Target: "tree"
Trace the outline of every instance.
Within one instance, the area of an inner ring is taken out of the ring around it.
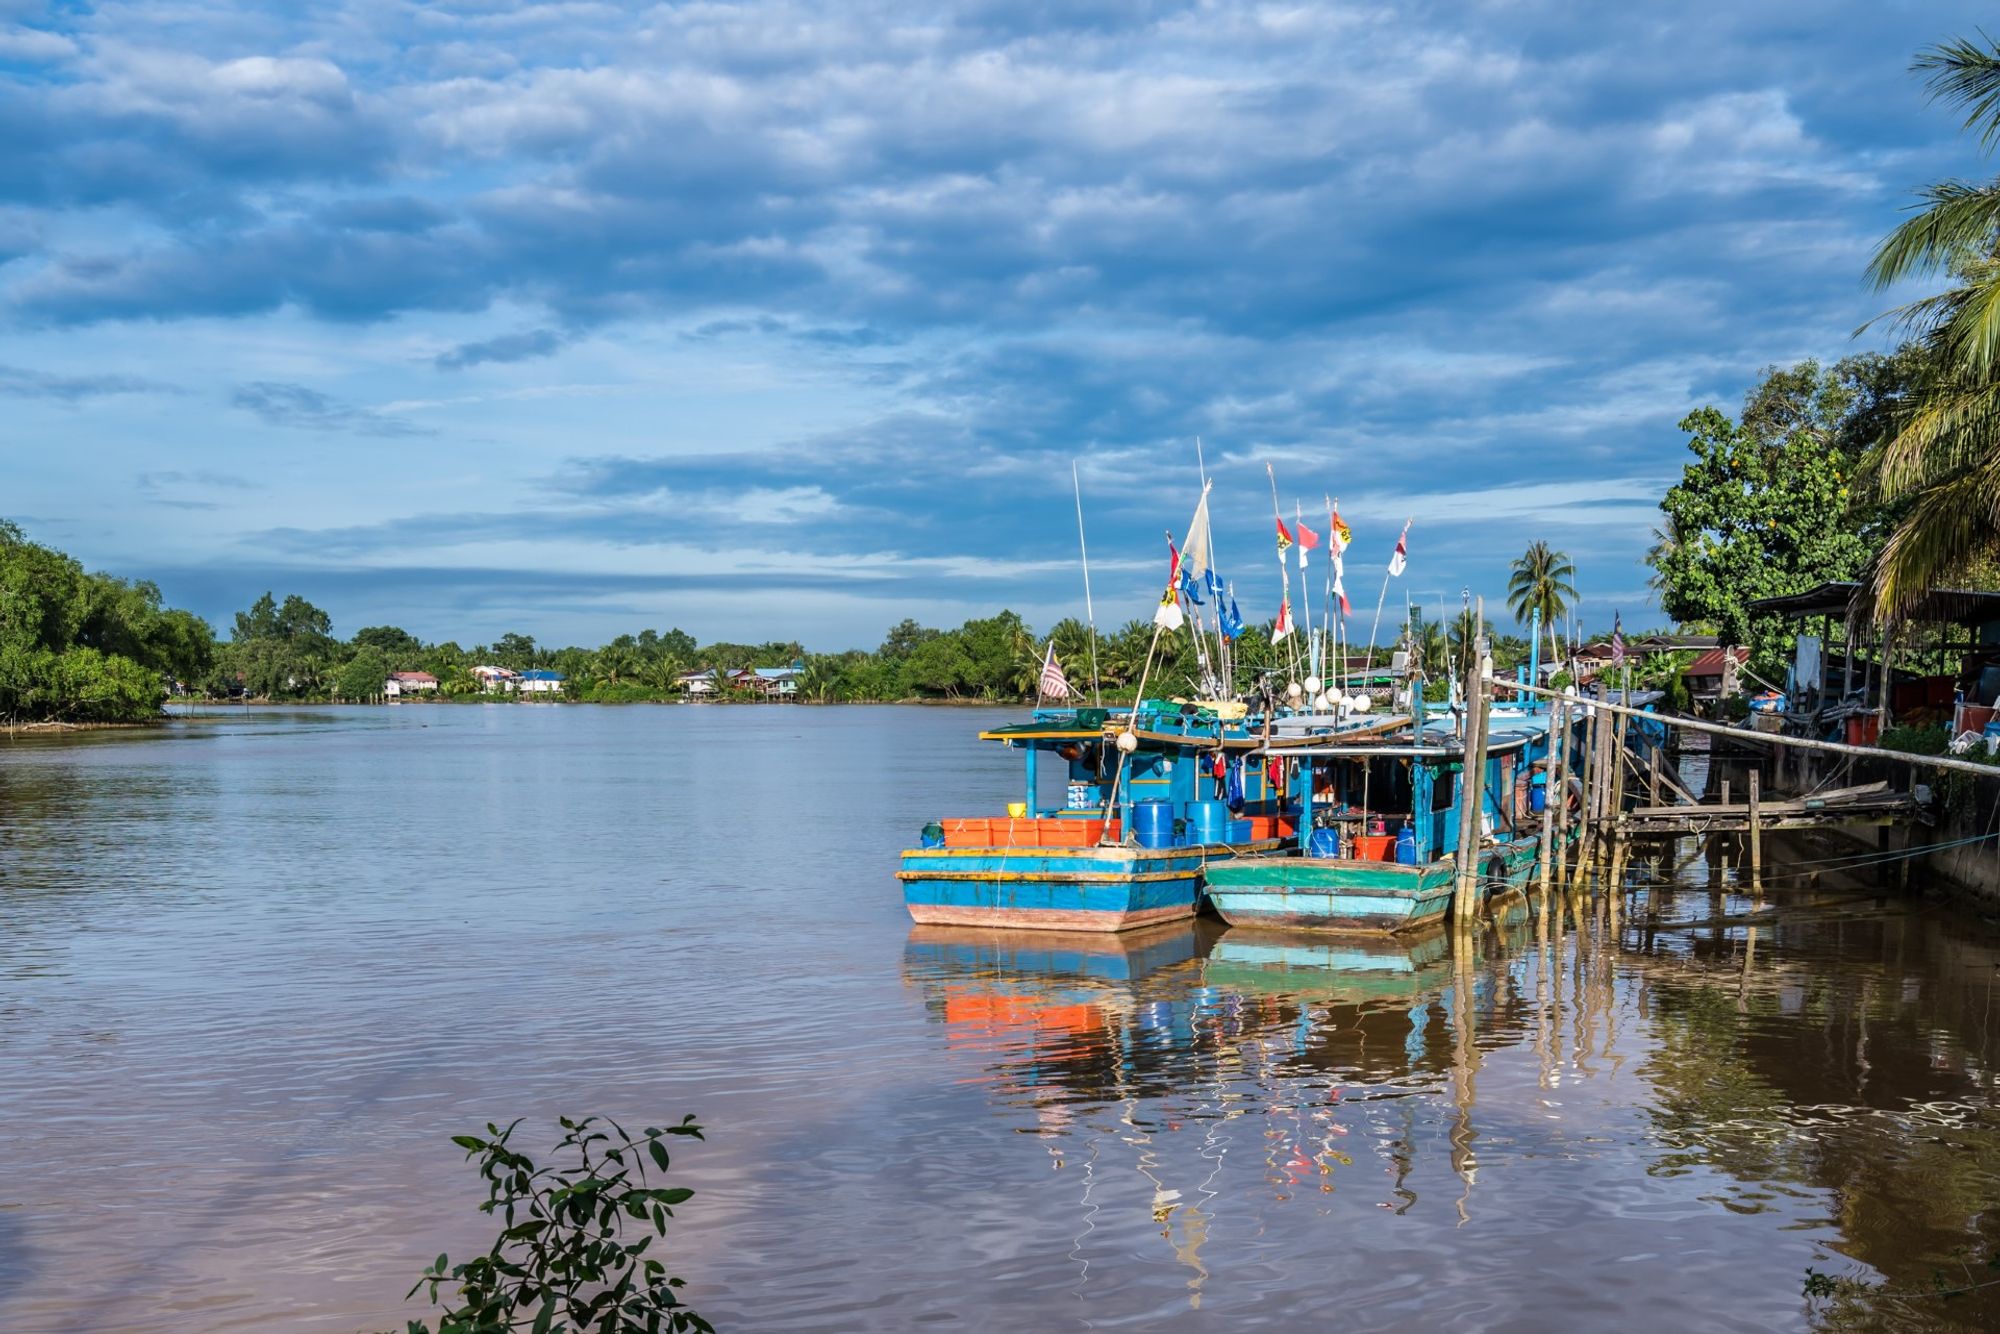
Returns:
[[[350,642],[355,648],[370,647],[376,649],[387,659],[401,668],[415,663],[424,650],[423,644],[413,635],[399,627],[389,626],[365,627],[355,633]]]
[[[1811,360],[1788,369],[1771,368],[1748,396],[1740,424],[1710,405],[1682,420],[1694,459],[1660,505],[1676,542],[1658,554],[1663,608],[1675,621],[1711,623],[1725,643],[1754,644],[1766,661],[1784,647],[1775,621],[1754,625],[1746,607],[1750,601],[1804,591],[1822,582],[1855,579],[1863,572],[1878,546],[1882,520],[1879,510],[1852,502],[1851,483],[1900,379],[1885,368],[1890,359],[1864,357],[1847,359],[1827,371]]]
[[[1993,559],[2000,551],[2000,245],[2000,179],[1979,184],[1947,179],[1919,192],[1925,206],[1886,237],[1871,261],[1867,275],[1879,289],[1913,278],[1950,275],[1951,287],[1892,312],[1890,318],[1913,330],[1928,365],[1885,447],[1871,462],[1870,481],[1879,498],[1897,507],[1894,525],[1872,573],[1878,615],[1899,616],[1927,589]],[[1927,73],[1931,99],[1965,110],[1964,129],[1976,129],[1989,152],[2000,139],[2000,49],[1984,36],[1977,42],[1961,39],[1921,51],[1912,68]]]
[[[268,590],[247,611],[235,614],[233,636],[226,652],[226,665],[233,668],[250,694],[263,697],[306,696],[320,693],[335,648],[329,615],[300,596],[291,594],[279,605]]]
[[[205,671],[212,649],[212,634],[198,616],[163,607],[157,585],[129,582],[102,574],[86,574],[79,563],[60,552],[28,541],[17,526],[0,520],[0,718],[31,721],[137,721],[157,714],[165,694],[163,680],[168,674],[184,679]]]
[[[372,700],[383,694],[390,668],[383,652],[372,646],[365,646],[340,668],[335,675],[335,690],[339,697],[351,701]]]
[[[1535,540],[1513,564],[1507,595],[1509,609],[1521,623],[1528,624],[1537,612],[1549,636],[1552,661],[1559,656],[1557,625],[1576,600],[1575,567],[1565,553],[1553,550],[1546,541]]]

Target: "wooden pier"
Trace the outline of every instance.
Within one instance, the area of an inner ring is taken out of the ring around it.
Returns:
[[[1693,836],[1728,835],[1743,840],[1753,884],[1762,876],[1764,833],[1835,826],[1888,827],[1928,820],[1931,812],[1918,797],[1914,776],[1918,767],[1992,775],[1991,766],[1951,757],[1893,754],[1874,748],[1736,728],[1703,720],[1651,713],[1605,699],[1574,695],[1493,676],[1468,674],[1472,717],[1482,716],[1493,691],[1538,696],[1552,701],[1561,745],[1552,760],[1549,791],[1567,794],[1553,817],[1555,838],[1543,838],[1560,863],[1574,841],[1577,859],[1567,878],[1587,879],[1587,867],[1607,862],[1613,884],[1622,879],[1622,868],[1634,842]],[[1753,758],[1742,800],[1733,800],[1730,781],[1718,779],[1714,798],[1690,791],[1660,761],[1660,748],[1652,748],[1645,763],[1628,743],[1632,720],[1712,737],[1754,739],[1766,756],[1786,747],[1909,763],[1913,790],[1895,791],[1886,780],[1768,801],[1762,794],[1762,771]],[[1466,741],[1469,759],[1478,747],[1481,729],[1475,722]],[[1543,865],[1542,885],[1563,870]],[[1574,824],[1581,836],[1571,841],[1563,835]],[[1574,736],[1565,720],[1583,718]]]

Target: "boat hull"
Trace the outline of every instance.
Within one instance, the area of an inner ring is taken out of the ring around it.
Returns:
[[[1260,856],[1217,864],[1205,876],[1208,904],[1230,925],[1376,935],[1414,931],[1441,921],[1450,907],[1456,883],[1452,861],[1442,860],[1419,866],[1335,858]],[[1491,877],[1512,888],[1525,882],[1535,863],[1536,845],[1532,839],[1484,848],[1482,864],[1499,872]],[[1492,883],[1487,893],[1499,892],[1504,886]]]
[[[1152,849],[1119,846],[1067,848],[997,847],[904,850],[899,876],[910,915],[919,924],[1099,932],[1122,931],[1194,917],[1200,906],[1204,869],[1244,853],[1275,849],[1277,839],[1254,844]]]

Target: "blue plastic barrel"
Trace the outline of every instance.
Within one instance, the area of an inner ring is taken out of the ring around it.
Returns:
[[[1323,858],[1337,858],[1339,854],[1340,836],[1338,830],[1331,828],[1316,828],[1310,833],[1306,855]]]
[[[1229,842],[1231,816],[1226,804],[1218,801],[1201,801],[1188,804],[1188,841],[1191,845]]]
[[[1174,818],[1172,804],[1163,800],[1142,800],[1134,804],[1134,830],[1139,846],[1146,848],[1168,848],[1174,846]]]
[[[1415,865],[1417,861],[1417,849],[1413,829],[1407,821],[1398,832],[1395,847],[1395,858],[1397,863],[1405,865]]]
[[[1530,801],[1531,811],[1538,814],[1545,810],[1547,802],[1546,786],[1541,783],[1537,783],[1530,788]]]
[[[1252,841],[1253,827],[1250,819],[1232,818],[1229,823],[1229,834],[1228,841],[1232,843],[1246,843]]]

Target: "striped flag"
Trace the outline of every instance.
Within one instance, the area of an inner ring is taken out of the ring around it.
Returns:
[[[1407,559],[1407,533],[1409,525],[1407,521],[1400,535],[1394,551],[1388,565],[1388,574],[1393,577],[1402,575],[1406,569]]]
[[[1613,666],[1623,666],[1626,660],[1626,645],[1622,635],[1622,615],[1614,612],[1614,627],[1610,642],[1612,657]]]
[[[1048,644],[1038,689],[1043,697],[1056,700],[1065,700],[1071,697],[1071,688],[1054,653],[1053,637]]]

